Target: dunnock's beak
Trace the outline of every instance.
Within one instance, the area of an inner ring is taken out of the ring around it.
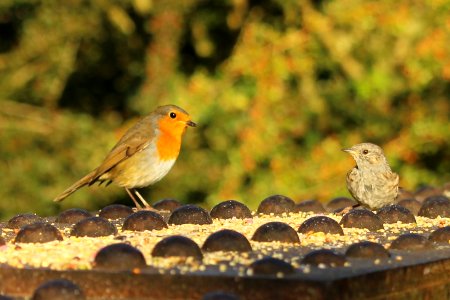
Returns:
[[[198,125],[196,123],[190,120],[188,121],[186,121],[186,125],[187,125],[191,127],[195,127]]]
[[[349,153],[353,155],[355,152],[352,148],[345,148],[341,150],[348,153]]]

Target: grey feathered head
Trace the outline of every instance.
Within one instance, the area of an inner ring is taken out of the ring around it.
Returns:
[[[352,155],[357,164],[358,168],[370,167],[371,168],[378,167],[389,168],[388,164],[383,151],[382,148],[377,145],[370,143],[361,143],[353,146],[351,148],[343,149],[343,151],[347,152]]]

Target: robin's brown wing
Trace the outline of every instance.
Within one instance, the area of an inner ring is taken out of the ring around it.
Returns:
[[[80,188],[86,185],[91,185],[97,181],[103,182],[108,179],[100,179],[101,176],[116,166],[117,164],[133,155],[135,153],[145,148],[150,142],[149,138],[145,139],[139,135],[130,135],[130,138],[120,141],[111,151],[100,166],[96,169],[85,176],[76,182],[53,200],[58,202],[63,200],[71,194]]]
[[[155,130],[151,123],[151,119],[148,117],[143,119],[127,131],[124,135],[114,147],[97,169],[96,168],[95,173],[88,185],[90,185],[97,181],[101,176],[109,171],[121,162],[127,159],[136,153],[146,148],[155,136]]]

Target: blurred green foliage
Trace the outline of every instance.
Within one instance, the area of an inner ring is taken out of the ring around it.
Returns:
[[[173,103],[185,108],[199,125],[196,129],[188,130],[178,162],[166,178],[143,192],[151,200],[173,197],[185,202],[200,202],[208,206],[230,198],[246,202],[253,208],[266,196],[277,193],[289,196],[296,200],[315,198],[325,201],[336,195],[346,195],[345,174],[355,163],[339,149],[359,142],[370,141],[383,146],[393,169],[400,174],[402,186],[412,189],[421,184],[439,185],[449,180],[450,158],[449,98],[450,94],[450,0],[409,1],[370,1],[358,0],[330,1],[168,0],[97,0],[87,1],[1,0],[0,5],[0,165],[2,173],[0,180],[0,217],[5,218],[19,212],[33,211],[43,215],[55,214],[61,209],[75,206],[94,209],[111,202],[131,203],[124,191],[117,187],[93,187],[80,190],[60,205],[52,202],[52,198],[99,163],[134,118],[152,111],[158,105]]]

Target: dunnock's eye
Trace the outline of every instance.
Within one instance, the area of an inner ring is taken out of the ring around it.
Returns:
[[[370,152],[366,149],[365,149],[361,152],[364,154],[368,154]]]
[[[169,114],[170,118],[175,119],[177,115],[175,114],[177,113],[172,112]]]

